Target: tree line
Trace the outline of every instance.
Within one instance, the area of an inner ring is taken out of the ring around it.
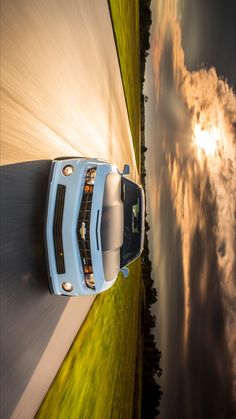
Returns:
[[[157,302],[158,297],[152,276],[152,263],[149,257],[149,242],[147,233],[150,228],[146,219],[145,222],[145,233],[144,248],[141,259],[142,275],[145,291],[145,299],[143,311],[143,323],[142,327],[143,345],[143,361],[142,384],[142,418],[149,419],[156,418],[160,412],[158,409],[163,393],[160,385],[156,380],[162,376],[162,368],[160,367],[161,351],[157,348],[153,330],[156,326],[156,316],[152,312],[151,308],[153,304]]]
[[[153,330],[156,326],[156,316],[152,314],[151,307],[156,302],[158,297],[152,276],[152,263],[149,257],[149,247],[148,232],[150,228],[146,218],[147,214],[145,212],[145,231],[144,248],[141,259],[142,275],[145,292],[145,298],[143,310],[142,328],[143,344],[143,360],[142,383],[142,402],[141,417],[144,419],[154,419],[160,413],[158,409],[163,393],[160,385],[156,380],[162,376],[162,368],[160,367],[161,351],[157,348]],[[143,93],[143,87],[145,79],[145,68],[146,60],[150,46],[149,38],[150,36],[150,28],[152,20],[150,7],[151,5],[151,0],[139,0],[140,32],[140,76],[141,128],[141,181],[145,191],[145,179],[146,175],[145,162],[145,153],[148,149],[145,145],[145,103],[148,99]]]

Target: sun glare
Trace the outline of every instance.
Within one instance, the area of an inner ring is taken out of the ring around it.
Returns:
[[[202,129],[201,125],[200,124],[196,124],[194,128],[193,139],[194,142],[198,149],[204,151],[207,156],[210,156],[215,154],[217,147],[218,141],[220,137],[219,129],[216,126],[209,129]]]

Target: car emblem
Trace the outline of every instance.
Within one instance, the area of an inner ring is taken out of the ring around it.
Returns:
[[[80,234],[82,239],[85,240],[86,238],[86,226],[85,222],[83,222],[81,223]]]

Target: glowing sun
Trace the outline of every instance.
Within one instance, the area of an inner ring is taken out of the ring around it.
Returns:
[[[214,155],[216,151],[220,135],[219,130],[216,126],[210,127],[210,129],[202,129],[201,125],[200,124],[196,124],[194,128],[193,139],[194,144],[196,145],[198,150],[200,150],[204,151],[207,156]]]

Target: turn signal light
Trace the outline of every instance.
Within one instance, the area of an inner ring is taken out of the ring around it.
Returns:
[[[87,183],[84,187],[84,191],[87,193],[89,193],[93,191],[93,186],[91,185],[87,185]]]

